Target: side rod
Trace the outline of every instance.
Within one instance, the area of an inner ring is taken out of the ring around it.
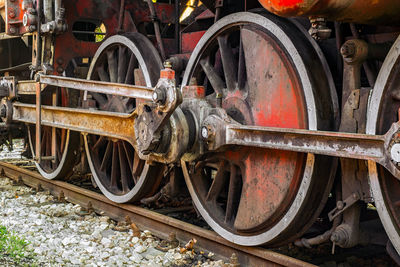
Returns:
[[[72,130],[84,133],[106,136],[112,138],[125,140],[135,146],[136,142],[134,128],[136,113],[129,114],[83,109],[49,106],[41,105],[41,125]],[[36,105],[20,103],[17,102],[13,104],[13,112],[12,119],[16,121],[33,124],[37,123],[36,116]]]
[[[291,151],[316,154],[339,157],[373,161],[382,165],[396,177],[400,180],[400,171],[397,166],[400,162],[400,144],[396,141],[398,136],[400,125],[400,121],[392,124],[391,128],[383,135],[372,135],[337,132],[315,131],[296,129],[290,129],[267,127],[248,126],[232,124],[227,124],[224,129],[225,134],[224,138],[221,138],[220,146],[231,145],[239,145]]]
[[[62,87],[86,91],[104,94],[116,95],[121,96],[133,98],[138,98],[146,100],[152,100],[153,88],[150,88],[142,86],[125,84],[97,81],[74,78],[58,76],[50,75],[40,75],[40,83],[60,87]]]

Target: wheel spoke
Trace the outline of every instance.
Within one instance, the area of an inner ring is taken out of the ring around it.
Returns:
[[[233,164],[231,164],[230,173],[230,177],[228,191],[228,195],[226,208],[225,221],[226,223],[231,221],[233,218],[236,212],[240,199],[241,194],[240,191],[241,190],[240,177],[238,174],[238,167]]]
[[[219,48],[221,56],[225,80],[227,87],[230,90],[234,90],[236,89],[237,77],[237,65],[235,61],[231,46],[230,45],[228,41],[228,34],[226,34],[226,35],[218,37]]]
[[[245,85],[246,77],[246,73],[245,56],[243,48],[242,39],[242,27],[240,31],[239,50],[238,71],[238,87],[239,89],[243,89]]]
[[[125,81],[127,69],[126,54],[127,48],[124,46],[119,46],[118,51],[118,83],[124,83]]]
[[[118,147],[116,142],[112,142],[112,153],[111,172],[111,176],[110,187],[112,188],[116,188],[117,186],[117,180],[119,176],[119,172],[118,171],[119,169],[117,165],[119,165],[118,156]]]
[[[108,141],[108,143],[102,160],[100,168],[101,171],[106,172],[107,169],[110,163],[112,152],[112,141]]]
[[[134,84],[134,71],[138,64],[138,62],[134,54],[132,53],[130,57],[129,63],[125,79],[125,84]]]
[[[94,92],[90,93],[92,96],[96,101],[99,105],[100,108],[104,107],[106,105],[107,101],[106,97],[105,97],[102,95],[98,93],[92,93]]]
[[[117,59],[115,55],[115,50],[107,50],[107,54],[108,70],[110,77],[110,82],[117,82],[118,78],[118,66]]]
[[[132,171],[133,169],[133,158],[134,156],[131,149],[129,149],[128,145],[125,141],[122,143],[123,149],[124,149],[126,158],[129,165],[130,170]]]
[[[100,136],[94,145],[92,149],[93,151],[97,151],[107,140],[107,138],[103,136]]]
[[[136,184],[139,176],[140,178],[140,175],[143,169],[145,162],[139,158],[139,155],[138,155],[135,150],[133,164],[133,175],[135,182]]]
[[[215,92],[220,93],[222,93],[222,91],[225,86],[223,81],[219,75],[217,73],[212,65],[210,64],[209,57],[206,58],[201,60],[200,59],[200,64],[209,81]]]
[[[120,173],[122,190],[124,193],[129,192],[129,182],[128,178],[127,165],[127,160],[126,160],[124,148],[122,146],[121,142],[118,142],[118,152],[120,169]]]
[[[105,82],[109,82],[110,80],[108,73],[104,70],[103,66],[101,66],[96,69],[96,70],[98,74],[100,80]]]
[[[208,193],[206,199],[208,201],[216,202],[217,199],[225,184],[226,180],[226,172],[225,168],[227,162],[223,161],[219,164],[216,174],[208,191]]]

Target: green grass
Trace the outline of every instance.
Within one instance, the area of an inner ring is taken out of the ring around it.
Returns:
[[[7,262],[11,261],[16,264],[22,266],[31,266],[33,265],[28,263],[33,261],[33,253],[27,250],[28,242],[22,238],[18,236],[13,232],[8,231],[5,226],[0,225],[0,262],[6,258]]]

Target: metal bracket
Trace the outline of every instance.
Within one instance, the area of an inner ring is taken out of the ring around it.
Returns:
[[[338,216],[343,213],[343,212],[349,208],[359,200],[361,199],[359,193],[356,193],[356,192],[352,194],[343,201],[338,201],[336,207],[328,213],[328,217],[330,221],[332,221]]]
[[[162,138],[161,131],[172,114],[182,101],[182,94],[175,84],[175,72],[171,69],[168,68],[161,71],[161,76],[155,88],[152,96],[153,102],[143,103],[137,107],[137,112],[138,116],[135,122],[135,133],[139,154],[146,155],[152,152],[162,152],[157,150],[159,144],[165,142],[160,142]]]

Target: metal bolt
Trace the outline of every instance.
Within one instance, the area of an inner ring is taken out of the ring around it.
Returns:
[[[344,203],[342,201],[338,201],[337,203],[337,207],[340,211],[341,210],[344,208]]]
[[[159,88],[156,88],[153,93],[152,96],[153,101],[156,103],[160,104],[164,104],[166,100],[166,98],[165,91]]]
[[[197,81],[196,77],[192,77],[190,80],[190,81],[189,85],[192,86],[196,86],[197,85]]]
[[[346,43],[343,45],[342,46],[340,50],[341,53],[344,58],[348,58],[354,56],[356,52],[356,48],[355,44],[350,42],[351,43]]]
[[[201,129],[201,135],[203,139],[208,139],[209,137],[209,130],[207,126],[203,126]]]
[[[164,64],[164,68],[171,69],[172,67],[172,63],[169,61],[165,61]]]
[[[11,27],[10,26],[9,31],[11,34],[15,34],[16,32],[16,28],[15,27]]]
[[[394,162],[399,163],[400,161],[400,143],[397,143],[395,144],[391,147],[390,154],[391,152],[391,158]]]
[[[234,253],[233,253],[230,258],[230,266],[234,267],[238,267],[240,266],[237,255]]]
[[[29,8],[28,11],[28,13],[33,15],[36,14],[36,9],[32,8]]]
[[[28,31],[31,32],[37,31],[36,30],[36,25],[29,25],[28,27]]]
[[[333,234],[332,232],[331,238],[330,238],[332,242],[337,243],[339,240],[340,242],[340,237],[338,233],[334,232]]]

